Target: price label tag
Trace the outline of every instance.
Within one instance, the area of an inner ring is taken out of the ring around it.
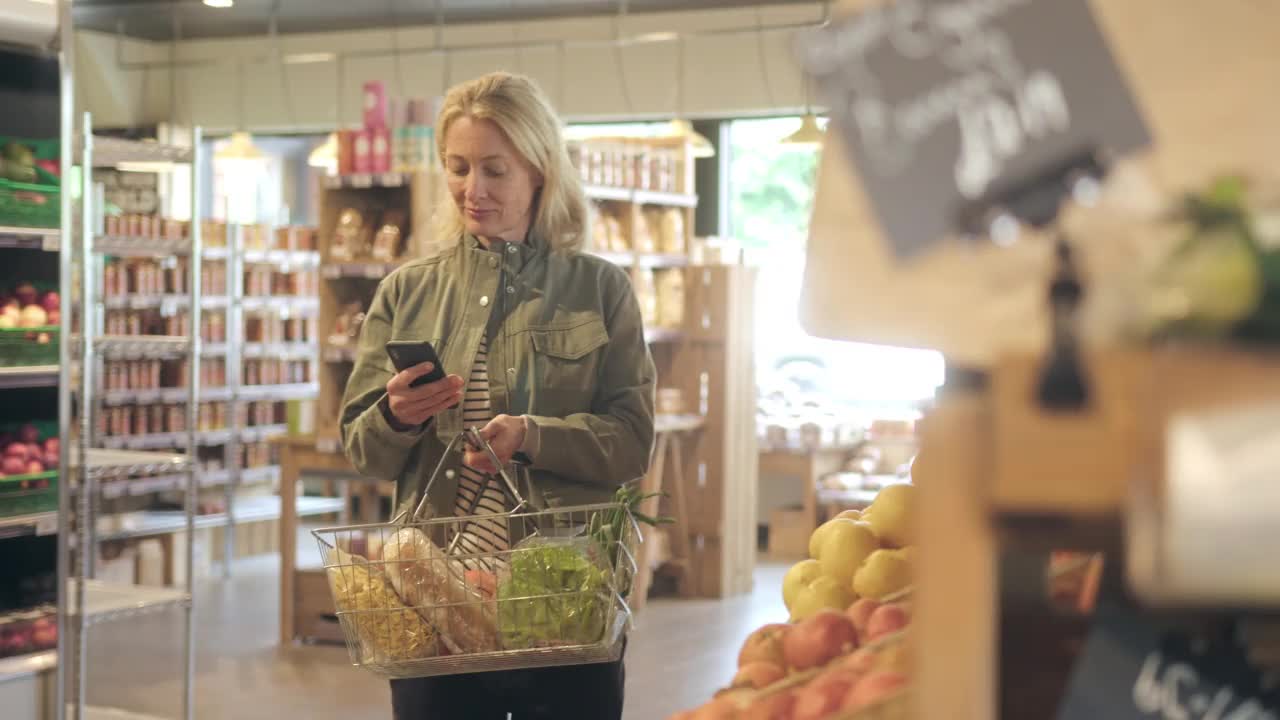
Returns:
[[[1149,133],[1085,0],[895,0],[798,36],[802,64],[814,76],[896,256],[912,256],[943,240],[966,214],[1048,170],[1084,153],[1100,151],[1120,155],[1148,144]]]
[[[352,188],[368,188],[372,186],[373,179],[371,175],[362,173],[360,174],[352,174],[349,181]]]
[[[1280,701],[1274,688],[1265,688],[1259,675],[1248,663],[1242,650],[1226,643],[1209,644],[1177,627],[1155,623],[1138,611],[1100,604],[1095,615],[1095,624],[1075,669],[1057,720],[1092,720],[1105,717],[1111,720],[1280,720]]]
[[[36,522],[35,533],[38,536],[43,536],[55,534],[58,530],[58,522],[56,514],[48,516],[43,516]]]

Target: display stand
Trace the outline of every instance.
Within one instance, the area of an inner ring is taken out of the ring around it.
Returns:
[[[999,554],[1006,545],[1110,551],[1106,562],[1134,568],[1134,547],[1127,559],[1118,542],[1126,526],[1149,514],[1161,515],[1168,427],[1173,416],[1191,411],[1219,410],[1280,401],[1280,356],[1270,353],[1207,349],[1117,351],[1085,357],[1085,368],[1095,387],[1093,409],[1068,416],[1044,411],[1036,400],[1038,358],[1010,357],[993,370],[989,386],[946,393],[923,424],[923,449],[912,474],[922,490],[919,496],[917,573],[913,627],[917,668],[914,686],[916,717],[990,718],[1009,717],[1008,697],[999,695],[1001,658],[997,645],[1001,604],[997,567]],[[1060,697],[1038,698],[1040,706],[1053,705]]]
[[[373,487],[373,492],[363,492],[361,522],[370,523],[381,521],[378,484],[385,482],[364,478],[356,473],[342,450],[321,450],[314,436],[279,438],[275,442],[280,452],[281,462],[280,494],[282,513],[279,526],[280,568],[280,644],[289,644],[299,639],[342,642],[344,637],[335,615],[326,575],[322,568],[297,569],[298,515],[296,511],[298,485],[307,478],[336,479],[351,487],[354,482]]]

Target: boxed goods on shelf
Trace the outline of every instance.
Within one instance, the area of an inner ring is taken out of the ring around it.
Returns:
[[[126,214],[128,215],[110,215],[105,218],[105,235],[113,237],[135,239],[153,239],[180,240],[188,238],[190,234],[190,223],[185,221],[150,215]]]

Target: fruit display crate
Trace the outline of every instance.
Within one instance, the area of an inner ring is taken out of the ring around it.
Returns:
[[[56,511],[58,498],[57,494],[58,470],[51,470],[42,472],[0,476],[0,518]]]
[[[0,613],[0,658],[28,655],[34,653],[55,648],[57,643],[56,607],[48,603],[28,609],[11,611]]]
[[[46,325],[38,327],[12,328],[0,328],[0,367],[18,367],[48,365],[58,365],[60,356],[58,327]]]
[[[53,228],[58,226],[60,219],[60,181],[53,171],[60,160],[59,144],[57,140],[36,140],[0,136],[0,224],[39,228]]]

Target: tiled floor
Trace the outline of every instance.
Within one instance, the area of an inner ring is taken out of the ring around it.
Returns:
[[[278,596],[276,557],[270,556],[239,561],[232,581],[203,583],[198,593],[196,715],[201,720],[349,720],[390,717],[387,684],[349,665],[345,649],[333,646],[295,646],[283,648],[276,645]],[[660,599],[649,602],[632,634],[627,661],[627,720],[660,720],[676,710],[702,703],[732,675],[739,643],[753,627],[784,617],[779,590],[784,565],[760,565],[752,594],[720,601]],[[96,628],[92,640],[89,702],[170,717],[179,716],[180,660],[177,650],[182,624],[177,613]]]

